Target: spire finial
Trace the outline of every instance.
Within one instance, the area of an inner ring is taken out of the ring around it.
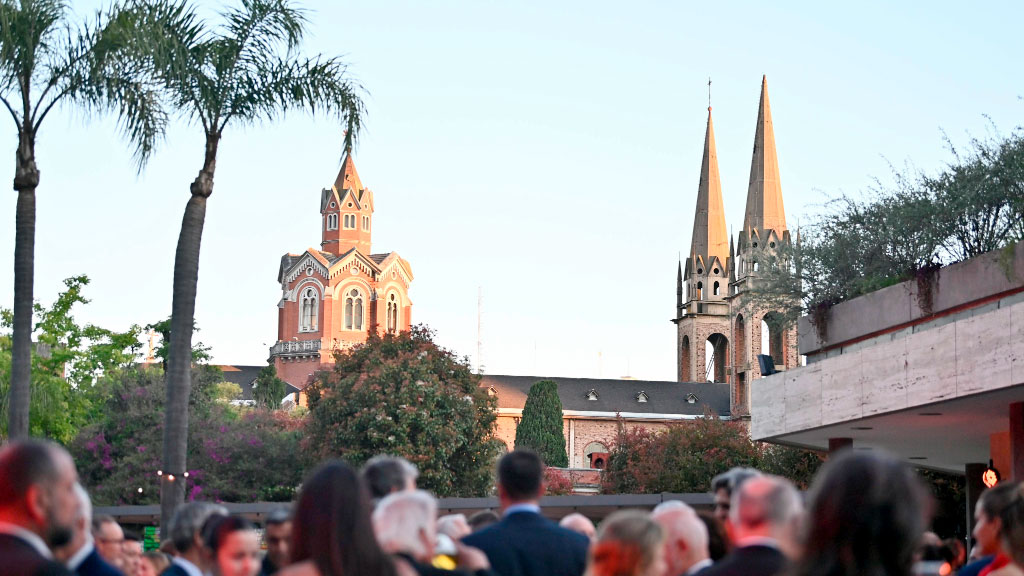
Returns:
[[[710,77],[709,76],[708,83],[708,101],[709,105],[708,108],[709,114],[711,111],[711,89],[712,81]]]

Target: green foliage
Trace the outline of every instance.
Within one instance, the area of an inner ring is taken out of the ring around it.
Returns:
[[[752,442],[743,422],[725,421],[712,414],[707,414],[702,418],[689,422],[670,424],[664,431],[654,432],[641,428],[628,428],[620,421],[617,439],[613,443],[607,467],[602,476],[602,493],[658,493],[663,492],[686,493],[710,491],[711,478],[735,466],[751,467],[788,478],[803,490],[807,487],[822,461],[821,454],[786,447]]]
[[[304,471],[299,447],[302,421],[280,411],[248,410],[242,413],[218,401],[217,395],[223,376],[215,366],[194,366],[189,407],[193,417],[189,432],[189,477],[177,479],[186,482],[186,498],[232,502],[291,501]],[[159,479],[155,473],[161,469],[161,454],[165,384],[162,370],[156,367],[132,367],[107,378],[106,386],[109,393],[103,408],[103,418],[81,430],[70,446],[84,484],[88,487],[96,505],[149,504],[159,502]]]
[[[525,448],[535,451],[548,466],[557,467],[568,467],[568,461],[563,430],[562,408],[555,381],[544,380],[534,383],[530,388],[519,425],[516,430],[515,449]]]
[[[268,409],[277,409],[285,396],[287,389],[287,383],[281,379],[277,377],[276,367],[272,364],[261,369],[258,375],[252,391],[253,399],[258,406]]]
[[[137,325],[124,332],[115,332],[91,324],[79,325],[73,315],[73,308],[89,303],[82,293],[89,282],[87,276],[76,276],[64,280],[65,288],[49,308],[35,303],[34,345],[31,369],[32,393],[30,408],[30,433],[34,436],[43,436],[65,443],[72,439],[80,427],[97,417],[105,391],[100,381],[102,375],[123,369],[134,361],[140,331]],[[0,309],[0,379],[0,410],[7,411],[11,370],[11,339],[12,315],[9,310]],[[3,418],[0,422],[0,436],[6,437],[8,421]]]
[[[169,345],[171,341],[171,317],[166,319],[152,323],[145,326],[145,332],[154,331],[160,336],[160,340],[154,348],[153,352],[153,356],[160,360],[162,368],[166,369],[169,351]],[[211,348],[205,345],[201,342],[195,342],[192,346],[192,362],[195,364],[203,364],[208,362],[212,357],[210,353]],[[199,330],[193,317],[192,325],[193,327],[193,334],[199,331]]]
[[[316,382],[307,389],[310,410],[306,433],[306,446],[311,457],[319,459],[341,457],[358,466],[377,454],[391,454],[404,457],[417,466],[420,472],[419,485],[439,496],[484,496],[490,491],[498,443],[491,437],[495,421],[495,400],[479,387],[479,377],[471,372],[468,361],[459,359],[433,342],[433,333],[425,326],[416,326],[409,332],[379,336],[372,332],[366,344],[336,355],[336,364],[331,372],[319,374]]]
[[[804,314],[810,314],[820,334],[829,306],[906,280],[917,279],[926,309],[930,301],[930,272],[940,265],[952,263],[1024,240],[1024,133],[1018,131],[1007,138],[972,139],[970,151],[962,155],[950,145],[954,159],[936,175],[896,173],[892,186],[877,185],[863,200],[846,194],[828,203],[825,211],[813,216],[799,231],[799,240],[766,256],[757,281],[741,296],[745,302],[754,302],[780,312],[788,325]]]

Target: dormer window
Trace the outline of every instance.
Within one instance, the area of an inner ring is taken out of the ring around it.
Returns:
[[[589,401],[595,401],[597,400],[599,396],[595,389],[590,389],[587,393],[585,398]]]
[[[356,229],[356,215],[352,214],[345,214],[343,224],[344,222],[344,229]]]
[[[689,394],[688,394],[686,398],[686,402],[690,404],[694,404],[698,402],[700,400],[699,399],[695,394],[691,393]]]
[[[647,403],[649,399],[647,394],[643,391],[640,391],[635,397],[638,403]]]
[[[497,391],[493,386],[489,386],[491,387],[488,387],[487,392],[488,396],[492,396],[492,397],[497,395]]]

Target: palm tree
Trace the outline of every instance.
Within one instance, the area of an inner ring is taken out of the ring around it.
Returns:
[[[40,180],[35,151],[36,137],[43,122],[54,108],[62,104],[71,104],[93,111],[117,110],[122,130],[134,146],[137,165],[141,168],[152,152],[155,142],[162,134],[166,117],[154,106],[155,94],[136,63],[117,59],[130,19],[123,18],[123,12],[113,8],[104,15],[98,14],[93,25],[76,26],[69,21],[67,3],[62,0],[0,0],[0,99],[16,126],[18,139],[13,187],[17,191],[12,356],[8,434],[12,438],[28,435],[29,423],[35,224],[35,193]]]
[[[169,479],[186,471],[188,403],[191,386],[191,347],[201,241],[208,199],[212,195],[218,148],[228,123],[254,124],[266,120],[272,120],[290,110],[322,111],[335,116],[346,126],[345,147],[351,149],[361,124],[363,106],[360,96],[362,89],[348,78],[346,66],[339,58],[303,57],[297,53],[307,25],[306,15],[288,0],[241,0],[239,7],[221,11],[221,24],[212,28],[199,18],[188,4],[166,0],[139,0],[157,26],[162,26],[163,42],[142,47],[149,51],[154,70],[167,99],[182,117],[202,127],[206,139],[202,167],[190,187],[190,196],[185,209],[175,255],[171,326],[166,378],[165,426],[163,440],[163,478],[161,484],[162,526],[166,526],[175,508],[184,500],[184,482]],[[148,30],[142,37],[152,37]]]

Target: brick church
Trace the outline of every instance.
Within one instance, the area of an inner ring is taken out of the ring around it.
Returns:
[[[334,363],[334,352],[366,341],[370,329],[380,333],[410,330],[412,304],[407,293],[413,278],[410,264],[395,252],[372,253],[371,242],[374,201],[373,192],[362,185],[350,151],[345,157],[334,185],[320,192],[321,238],[319,248],[308,248],[300,253],[289,253],[282,256],[278,275],[282,296],[278,304],[278,340],[270,349],[270,359],[281,378],[299,390],[304,388],[314,373]]]
[[[782,329],[772,316],[774,311],[742,299],[742,292],[757,281],[760,262],[771,252],[792,241],[786,222],[771,113],[766,81],[763,77],[743,225],[734,244],[727,231],[710,106],[690,249],[684,263],[680,262],[678,274],[676,315],[673,321],[677,327],[677,380],[688,382],[710,381],[730,384],[732,412],[743,416],[749,413],[749,382],[762,376],[758,362],[758,354],[770,355],[777,371],[799,365],[796,328]]]

